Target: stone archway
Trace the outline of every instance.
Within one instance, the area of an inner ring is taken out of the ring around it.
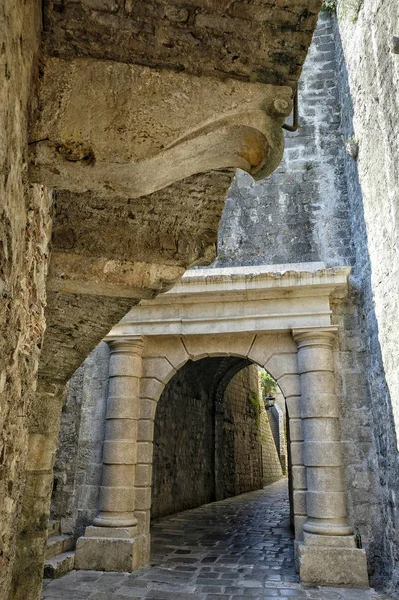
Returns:
[[[205,504],[257,490],[283,477],[282,470],[267,412],[261,400],[258,366],[245,359],[234,357],[205,357],[197,361],[188,360],[166,385],[158,401],[154,423],[151,505],[151,521]]]
[[[197,361],[207,357],[218,357],[223,356],[238,357],[248,362],[263,367],[273,376],[285,397],[294,438],[292,444],[302,443],[301,429],[297,422],[300,418],[299,414],[300,392],[296,353],[296,345],[290,334],[265,334],[260,336],[244,333],[237,336],[226,335],[169,337],[164,340],[157,337],[144,339],[143,366],[140,390],[140,418],[138,424],[138,437],[137,474],[143,474],[143,479],[136,480],[135,496],[136,500],[135,514],[144,535],[149,535],[151,499],[151,481],[153,428],[157,403],[168,382],[189,360]],[[294,498],[294,507],[296,534],[298,540],[302,540],[302,525],[306,518],[303,482],[297,473],[303,466],[300,455],[295,459],[296,479],[296,486]]]
[[[235,277],[220,270],[196,272],[163,297],[134,308],[120,324],[112,330],[107,340],[111,349],[109,390],[103,458],[103,477],[99,514],[77,545],[77,568],[113,570],[131,570],[147,562],[149,557],[152,460],[154,421],[157,403],[166,384],[187,361],[219,356],[239,357],[263,367],[273,376],[286,399],[290,434],[290,452],[293,476],[293,506],[297,557],[301,579],[306,582],[330,584],[368,585],[365,552],[356,548],[352,528],[347,518],[339,423],[339,404],[335,391],[335,375],[333,346],[337,328],[330,323],[330,293],[345,289],[348,269],[326,269],[317,264],[312,272],[283,272],[245,272]]]

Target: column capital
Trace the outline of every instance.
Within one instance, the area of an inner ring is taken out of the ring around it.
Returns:
[[[137,354],[141,355],[144,345],[144,337],[137,335],[131,335],[133,336],[113,337],[108,337],[104,340],[108,345],[113,355],[114,354],[118,353],[121,354]]]
[[[327,327],[314,327],[295,329],[292,330],[292,334],[293,338],[297,344],[298,348],[321,345],[331,346],[335,338],[338,331],[338,326],[329,326]]]

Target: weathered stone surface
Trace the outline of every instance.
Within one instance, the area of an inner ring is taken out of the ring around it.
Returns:
[[[258,368],[255,364],[238,372],[230,381],[225,389],[222,406],[223,428],[223,441],[221,450],[216,449],[216,455],[222,452],[223,460],[223,470],[226,474],[224,478],[224,497],[236,495],[254,490],[279,480],[283,475],[267,412],[259,393]],[[228,481],[227,473],[232,481]],[[225,492],[230,489],[230,493]]]
[[[302,582],[315,585],[320,585],[345,586],[357,588],[369,588],[365,551],[357,548],[310,546],[299,544],[298,549],[299,574]]]
[[[44,183],[54,188],[82,192],[90,190],[102,197],[113,198],[120,195],[131,198],[144,196],[195,174],[215,170],[239,167],[254,175],[265,176],[273,172],[280,162],[283,151],[282,124],[291,111],[292,88],[202,77],[111,62],[88,60],[64,60],[52,58],[44,63],[39,95],[39,104],[31,136],[31,153],[30,177],[33,182]]]
[[[155,416],[154,437],[154,449],[152,487],[152,518],[156,518],[205,504],[215,499],[215,479],[214,464],[215,460],[214,433],[214,400],[210,393],[213,377],[220,363],[217,359],[205,359],[205,363],[189,361],[168,383],[159,400]]]
[[[141,566],[145,563],[144,548],[145,545],[143,537],[139,536],[131,539],[124,538],[92,537],[81,537],[77,542],[75,560],[75,568],[80,569],[115,571],[129,572]]]
[[[378,473],[383,504],[380,540],[382,547],[376,549],[376,574],[388,589],[396,593],[399,585],[398,550],[398,495],[399,465],[398,460],[399,398],[399,350],[394,324],[397,320],[398,310],[399,272],[397,268],[399,211],[398,182],[399,177],[398,144],[399,131],[398,108],[399,57],[391,50],[392,39],[399,29],[399,8],[395,1],[389,0],[379,5],[369,0],[364,0],[353,15],[345,18],[345,3],[338,2],[340,20],[336,38],[342,87],[343,131],[345,140],[356,139],[359,149],[357,161],[348,156],[346,166],[351,206],[351,222],[358,266],[355,281],[361,292],[361,317],[365,334],[363,351],[366,355],[367,383],[370,395],[373,426],[376,443],[375,452],[371,451],[367,443],[369,424],[364,404],[358,405],[359,435],[363,437],[363,460],[370,465],[369,471],[354,475],[354,504],[362,507],[362,520],[365,515],[365,498],[363,491]],[[372,514],[378,514],[375,496],[367,496]]]
[[[367,61],[372,61],[370,35],[381,35],[382,48],[386,48],[385,59],[392,60],[387,48],[390,38],[385,27],[376,28],[373,13],[366,9],[362,18],[353,24],[347,14],[338,23],[328,13],[321,13],[300,84],[300,130],[296,133],[285,133],[285,156],[280,168],[266,181],[254,184],[244,173],[238,176],[231,189],[220,227],[217,266],[273,263],[296,261],[299,256],[306,260],[324,260],[329,264],[353,264],[349,297],[344,301],[338,299],[333,302],[333,322],[338,325],[340,332],[335,354],[337,370],[337,390],[340,398],[341,428],[350,521],[359,528],[367,554],[372,581],[382,581],[386,584],[392,575],[395,563],[397,521],[392,501],[399,478],[396,457],[396,437],[390,406],[389,394],[385,380],[371,281],[371,267],[368,249],[375,239],[379,246],[385,245],[387,240],[377,223],[393,221],[380,207],[387,202],[388,192],[384,196],[384,203],[379,198],[380,191],[376,189],[373,198],[368,191],[369,205],[379,216],[368,221],[371,233],[368,237],[363,214],[363,202],[356,162],[345,151],[344,142],[355,135],[352,121],[368,115],[373,126],[377,123],[367,111],[368,100],[375,97],[375,92],[363,93],[363,75],[368,68]],[[348,46],[346,57],[350,63],[362,55],[354,44],[364,44],[365,59],[352,70],[353,92],[362,104],[359,114],[355,114],[342,47],[338,27],[344,28]],[[367,149],[363,155],[364,165],[374,157],[372,137],[367,135]],[[394,118],[396,97],[394,93],[386,101],[389,115]],[[387,511],[382,518],[381,480]],[[388,14],[395,15],[395,10],[387,5],[387,12],[379,13],[386,20]],[[378,269],[395,262],[378,259]],[[362,138],[364,143],[367,129],[364,123]],[[388,92],[390,76],[385,78]],[[389,536],[385,543],[383,538],[388,530]],[[381,248],[378,256],[386,256]],[[367,33],[363,39],[360,28]],[[356,31],[356,41],[351,35]]]
[[[25,415],[30,409],[30,393],[34,388],[33,376],[37,361],[36,343],[40,346],[43,327],[42,309],[44,300],[44,272],[47,265],[48,215],[49,196],[37,186],[29,196],[29,213],[33,213],[32,221],[25,220],[26,199],[25,164],[26,160],[27,98],[30,87],[32,59],[37,49],[40,25],[40,8],[37,4],[25,14],[22,8],[7,4],[3,10],[7,31],[5,61],[6,84],[4,105],[10,108],[6,116],[7,126],[3,128],[10,151],[6,158],[6,195],[5,276],[9,296],[21,298],[21,304],[7,309],[5,316],[12,329],[10,346],[5,348],[5,356],[12,356],[11,368],[6,376],[6,384],[11,380],[13,406],[17,407],[15,413],[7,407],[6,415],[11,425],[6,430],[7,443],[11,448],[9,432],[26,447],[28,427],[31,435],[29,443],[32,451],[26,476],[27,481],[21,512],[17,549],[19,563],[15,572],[13,598],[24,598],[37,592],[46,535],[47,505],[52,481],[51,466],[57,437],[63,385],[87,353],[136,300],[159,291],[172,284],[190,263],[211,259],[214,243],[212,233],[204,243],[195,242],[177,258],[173,257],[170,262],[143,261],[136,266],[137,256],[119,256],[117,260],[105,254],[93,255],[89,250],[104,233],[99,229],[95,238],[79,230],[79,242],[86,236],[86,246],[78,252],[73,251],[75,230],[57,226],[57,215],[54,221],[57,231],[54,237],[54,250],[48,287],[48,321],[38,393],[29,415],[29,423],[21,419],[22,426],[13,427],[14,415]],[[251,131],[247,140],[246,121],[237,138],[228,127],[213,141],[214,157],[223,154],[219,144],[232,143],[233,153],[254,172],[264,165],[264,134]],[[7,521],[15,525],[15,499],[19,493],[18,474],[22,472],[22,453],[15,452],[11,467],[13,485],[6,476],[11,503],[6,501]],[[295,51],[300,60],[305,56],[319,2],[311,2],[310,10],[293,18],[295,29],[301,19],[306,33],[303,47]],[[78,144],[69,149],[68,140],[62,140],[63,161],[70,163],[83,161],[88,168],[95,170],[90,152]],[[120,8],[115,2],[90,2],[79,5],[89,8],[89,18],[98,9],[109,15]],[[6,563],[10,558],[11,539],[6,529],[4,543]],[[50,8],[60,15],[70,7],[52,3]],[[216,173],[213,181],[219,193],[219,174],[225,183],[225,173]],[[299,70],[296,64],[290,73],[290,82],[294,82]],[[226,163],[215,166],[222,169],[237,166],[229,159]],[[17,242],[10,253],[9,231]],[[198,26],[208,28],[209,24],[200,21],[205,14],[194,15],[199,18]],[[89,314],[90,320],[78,335],[77,330]],[[21,204],[15,214],[13,201],[16,197]],[[200,170],[209,170],[211,164],[204,161]],[[172,149],[176,167],[180,154]],[[46,78],[46,68],[39,73],[41,82]],[[24,245],[21,237],[27,233],[30,241]],[[277,118],[281,124],[287,104]],[[167,12],[172,21],[177,17],[173,10]],[[278,151],[272,162],[277,160],[282,144],[278,141]],[[156,189],[176,180],[164,180]],[[97,166],[97,176],[101,178],[104,171]],[[24,376],[23,385],[19,383],[19,373]],[[277,63],[281,57],[277,53],[273,58]],[[71,183],[60,186],[70,190]],[[188,138],[186,148],[193,145]],[[29,357],[20,359],[20,352]]]
[[[44,574],[44,578],[55,579],[63,576],[69,572],[74,568],[75,560],[75,552],[64,552],[64,553],[49,559],[45,561]]]
[[[323,260],[328,266],[351,264],[353,253],[351,238],[344,166],[345,152],[340,125],[339,84],[335,72],[333,18],[321,12],[318,26],[311,45],[299,84],[299,130],[293,133],[285,131],[285,152],[280,166],[268,179],[257,182],[243,173],[239,172],[229,192],[219,234],[218,256],[216,266],[290,263]]]
[[[151,518],[157,518],[209,502],[261,488],[264,481],[270,483],[283,477],[265,408],[259,406],[258,371],[257,366],[245,367],[247,361],[230,358],[209,358],[202,361],[189,362],[168,383],[158,403],[155,421]]]
[[[144,198],[136,199],[113,198],[111,208],[109,200],[99,198],[90,193],[79,195],[67,192],[59,192],[55,195],[53,247],[48,286],[51,291],[75,292],[114,297],[129,297],[132,305],[134,300],[152,296],[171,287],[188,266],[210,263],[215,257],[217,229],[224,205],[225,195],[233,176],[233,172],[225,171],[196,175]]]
[[[38,185],[30,186],[27,177],[27,143],[28,109],[32,96],[34,74],[40,38],[40,2],[34,0],[28,4],[5,0],[0,7],[0,36],[1,40],[0,63],[0,271],[0,598],[7,598],[10,588],[10,580],[14,559],[15,540],[19,511],[19,503],[24,477],[23,472],[28,449],[27,430],[27,416],[31,413],[40,350],[44,328],[45,280],[48,261],[48,243],[50,235],[49,207],[51,199],[47,190]]]
[[[222,78],[253,79],[268,83],[295,85],[301,70],[316,22],[322,0],[303,0],[293,2],[289,0],[254,0],[250,2],[217,0],[201,1],[164,0],[129,2],[118,0],[107,2],[91,0],[73,1],[45,0],[45,49],[49,54],[68,58],[72,56],[97,58],[167,68],[177,71],[185,71],[199,75],[207,74]]]

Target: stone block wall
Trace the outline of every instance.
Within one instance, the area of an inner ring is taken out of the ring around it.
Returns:
[[[27,424],[36,387],[36,377],[44,327],[45,284],[48,256],[48,244],[50,233],[50,197],[46,190],[39,186],[29,186],[27,179],[27,139],[30,102],[37,71],[37,58],[41,25],[41,2],[34,0],[28,3],[5,0],[0,5],[0,36],[2,47],[0,55],[1,84],[0,89],[0,598],[7,598],[10,590],[10,581],[14,558],[20,499],[23,486],[23,474],[28,453]]]
[[[194,363],[189,362],[176,374],[166,387],[158,403],[155,421],[152,500],[152,519],[198,506],[215,500],[217,490],[225,498],[257,489],[282,477],[282,472],[266,411],[259,403],[258,368],[254,366],[244,368],[234,375],[225,389],[222,401],[218,407],[219,426],[215,422],[215,400],[212,383],[222,359],[206,359]],[[221,433],[215,436],[215,427],[221,427]],[[215,457],[219,467],[215,470]]]
[[[214,471],[214,409],[209,387],[211,383],[203,364],[190,362],[177,373],[167,385],[158,402],[155,419],[153,461],[152,504],[151,513],[152,519],[198,506],[213,501],[215,492]]]
[[[341,118],[342,135],[345,140],[354,139],[358,147],[357,161],[346,154],[345,163],[351,228],[356,260],[352,282],[359,314],[349,314],[344,320],[352,330],[348,332],[348,343],[351,350],[354,344],[360,373],[351,375],[350,392],[356,384],[370,400],[367,404],[364,399],[354,407],[358,416],[359,445],[362,449],[362,461],[372,463],[368,473],[349,471],[349,480],[353,481],[353,510],[361,512],[368,525],[375,552],[375,576],[397,598],[399,583],[399,544],[398,491],[399,471],[398,450],[399,428],[399,348],[394,324],[398,316],[399,272],[397,267],[399,254],[399,196],[397,183],[399,178],[399,56],[393,52],[393,36],[398,35],[399,25],[399,5],[393,0],[378,2],[363,0],[350,15],[344,2],[338,2],[338,19],[335,34],[338,79],[340,84]],[[368,478],[378,481],[382,502],[377,507],[377,496],[363,493]],[[374,446],[367,451],[362,438],[367,428],[372,428],[374,435]],[[353,440],[348,429],[348,452],[353,452]],[[356,328],[363,333],[360,345],[356,342]],[[367,510],[376,516],[370,518]]]
[[[261,439],[262,461],[263,480],[262,481],[263,486],[268,485],[282,478],[284,474],[278,454],[274,436],[273,435],[271,427],[271,423],[267,411],[263,408],[261,408],[260,415],[260,433]]]
[[[223,485],[226,497],[248,492],[262,487],[282,478],[282,472],[267,413],[259,398],[258,379],[258,366],[250,366],[242,370],[234,376],[226,388],[223,405],[224,415],[224,435],[222,449],[215,448],[217,453],[222,450],[224,457],[223,469],[224,477]]]
[[[154,0],[135,2],[128,0],[45,0],[45,39],[47,52],[57,56],[91,56],[113,60],[156,66],[162,65],[174,70],[191,72],[197,75],[206,73],[216,77],[228,77],[288,85],[296,81],[317,17],[322,0],[297,0],[287,11],[279,0],[269,0],[266,4],[258,1],[247,3],[240,0],[198,2]]]
[[[215,266],[293,263],[322,260],[329,266],[352,263],[353,257],[344,165],[344,146],[340,124],[340,107],[334,48],[334,22],[329,14],[321,13],[299,84],[299,100],[300,128],[296,133],[285,132],[285,150],[283,159],[277,170],[268,178],[256,183],[252,177],[239,171],[230,190],[219,231],[218,257]]]
[[[54,470],[54,479],[56,487],[53,491],[51,507],[51,518],[60,519],[62,533],[72,533],[77,537],[83,535],[85,527],[91,524],[97,514],[102,473],[102,451],[104,435],[106,402],[107,402],[109,349],[107,344],[100,343],[70,380],[64,397],[58,450]]]

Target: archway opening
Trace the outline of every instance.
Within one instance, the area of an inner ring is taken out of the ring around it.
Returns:
[[[160,396],[155,417],[151,508],[152,562],[162,563],[167,555],[169,562],[185,556],[187,564],[200,558],[205,562],[210,551],[215,563],[246,560],[252,551],[255,565],[268,559],[268,568],[278,571],[278,565],[291,570],[291,576],[295,577],[293,558],[293,536],[289,512],[287,440],[287,423],[284,397],[274,379],[265,371],[249,360],[240,357],[222,356],[189,361],[171,378]],[[222,555],[210,547],[223,548],[227,545],[231,548]],[[224,522],[228,532],[226,536],[220,529],[220,522]],[[243,529],[244,522],[249,528],[246,541]],[[261,383],[267,379],[269,390]]]

